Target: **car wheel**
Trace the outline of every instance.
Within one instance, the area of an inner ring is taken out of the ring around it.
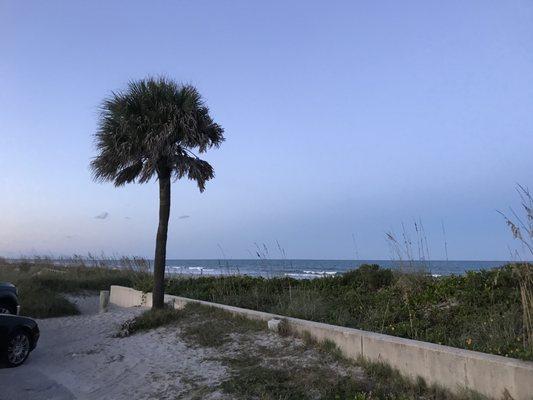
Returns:
[[[8,304],[7,304],[0,302],[0,314],[16,314],[16,311],[12,309],[14,308]]]
[[[16,331],[10,338],[8,342],[7,350],[6,355],[6,359],[8,366],[13,367],[19,366],[24,363],[30,353],[31,343],[29,335],[23,331]]]

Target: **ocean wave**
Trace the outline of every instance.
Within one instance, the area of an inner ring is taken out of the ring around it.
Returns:
[[[292,272],[284,273],[284,276],[286,276],[299,279],[306,279],[323,277],[328,276],[333,276],[337,274],[337,272],[335,271],[321,271],[305,270],[301,272]]]
[[[189,271],[190,270],[205,272],[213,272],[216,270],[203,267],[188,267]]]
[[[285,273],[284,276],[286,276],[299,279],[306,278],[304,279],[312,278],[313,276],[309,274],[301,273]]]
[[[217,269],[208,268],[197,266],[192,267],[181,265],[175,266],[177,265],[166,265],[166,271],[170,273],[187,274],[191,275],[202,274],[217,274]]]
[[[313,275],[326,276],[324,275],[332,276],[337,274],[337,272],[335,271],[320,271],[304,270],[303,273],[306,274]]]

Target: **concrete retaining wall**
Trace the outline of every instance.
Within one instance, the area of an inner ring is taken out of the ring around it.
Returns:
[[[384,362],[397,369],[403,374],[411,378],[422,377],[430,384],[436,384],[456,392],[466,388],[476,391],[490,398],[501,398],[506,391],[515,400],[533,400],[533,363],[504,357],[386,335],[349,328],[281,316],[268,313],[169,295],[165,295],[165,301],[170,302],[178,309],[183,308],[187,303],[194,302],[226,310],[235,315],[244,316],[251,319],[267,321],[274,318],[285,319],[290,330],[301,335],[306,332],[318,341],[331,340],[339,347],[345,356],[356,358],[362,356],[372,361]],[[110,303],[123,307],[142,306],[151,307],[153,294],[118,286],[111,286]]]
[[[110,304],[112,304],[123,307],[134,307],[138,306],[145,305],[143,301],[143,292],[135,290],[131,288],[119,286],[111,286],[110,293]]]

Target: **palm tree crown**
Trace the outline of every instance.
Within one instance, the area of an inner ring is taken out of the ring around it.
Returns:
[[[117,186],[136,181],[143,183],[149,181],[155,174],[159,178],[171,176],[177,179],[184,177],[196,181],[201,192],[205,189],[205,182],[214,177],[214,171],[210,164],[196,156],[193,151],[204,153],[208,148],[217,147],[224,141],[223,128],[213,121],[206,106],[197,90],[192,85],[180,85],[166,78],[150,78],[143,80],[130,82],[125,92],[113,92],[111,96],[103,102],[97,132],[95,136],[98,154],[91,162],[94,178],[99,181],[111,181]]]

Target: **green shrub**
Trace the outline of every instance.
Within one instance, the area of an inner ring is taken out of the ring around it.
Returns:
[[[117,335],[119,337],[125,337],[138,332],[153,329],[179,321],[183,316],[183,312],[170,308],[165,308],[163,309],[151,309],[144,312],[135,318],[125,321],[121,326]]]
[[[21,315],[24,315],[36,318],[46,318],[73,315],[79,314],[79,311],[74,304],[58,293],[44,287],[40,284],[29,281],[23,281],[18,287],[19,295],[19,299],[21,307]]]
[[[48,260],[36,259],[31,262],[25,261],[10,263],[4,260],[0,264],[0,280],[14,283],[19,291],[19,300],[21,304],[21,314],[38,318],[54,317],[79,314],[78,309],[61,294],[65,293],[74,293],[82,291],[96,291],[108,289],[112,285],[131,286],[145,277],[146,273],[129,270],[121,270],[104,267],[89,267],[77,264],[68,266],[58,266]]]
[[[459,276],[434,277],[425,273],[403,273],[380,268],[376,265],[364,265],[359,268],[339,276],[308,280],[281,278],[268,279],[244,276],[208,277],[175,277],[167,281],[167,293],[176,295],[327,323],[346,326],[398,336],[529,360],[533,360],[533,353],[522,345],[524,330],[518,282],[511,265],[491,270],[475,271]]]

